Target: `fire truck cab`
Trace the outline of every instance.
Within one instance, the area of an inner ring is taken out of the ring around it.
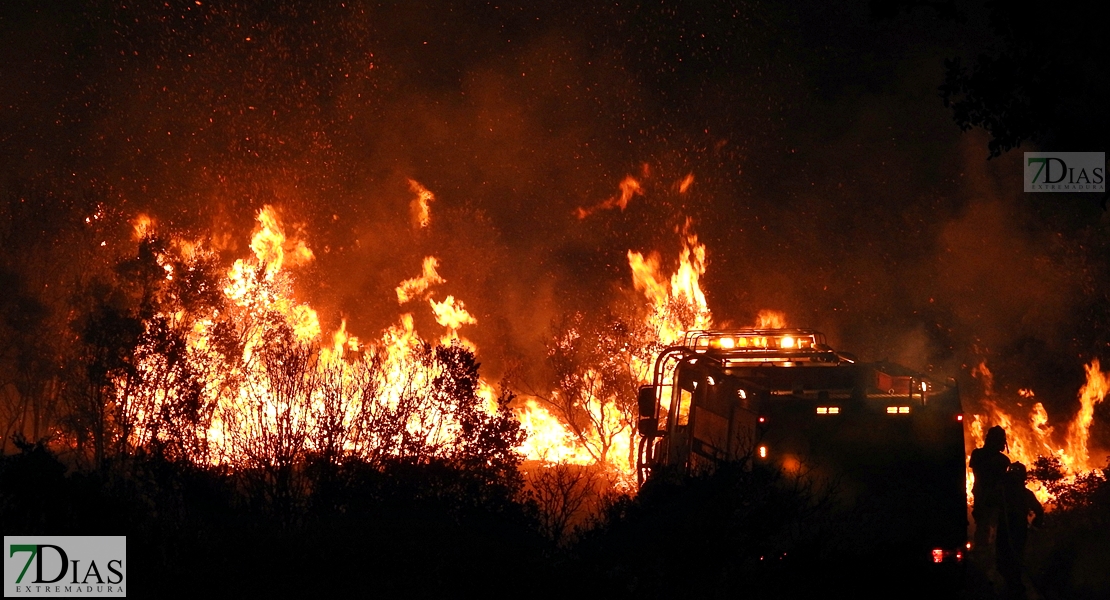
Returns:
[[[665,472],[688,473],[709,470],[722,461],[749,461],[779,468],[788,476],[798,476],[835,485],[839,494],[876,524],[876,535],[887,536],[885,549],[933,563],[960,563],[966,550],[967,528],[963,426],[959,393],[953,379],[941,384],[906,368],[886,362],[866,363],[829,347],[822,333],[808,329],[746,329],[742,330],[688,332],[682,344],[665,349],[656,360],[652,385],[640,388],[638,470],[641,483]]]

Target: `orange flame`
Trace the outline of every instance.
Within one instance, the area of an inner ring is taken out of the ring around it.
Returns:
[[[1079,391],[1080,409],[1069,427],[1067,442],[1067,455],[1071,457],[1074,467],[1089,470],[1094,467],[1090,464],[1090,458],[1088,449],[1089,429],[1093,421],[1095,405],[1102,402],[1110,389],[1110,372],[1101,372],[1098,359],[1094,359],[1091,363],[1085,366],[1086,372],[1086,381],[1084,385]]]
[[[781,329],[786,327],[785,313],[779,311],[767,310],[760,310],[757,316],[757,327],[760,329]]]
[[[422,275],[418,277],[405,280],[396,289],[399,304],[403,304],[421,294],[431,286],[436,284],[445,283],[444,279],[437,274],[436,269],[438,266],[438,260],[432,256],[428,256],[423,261],[423,266]]]
[[[530,398],[517,411],[518,418],[529,434],[529,440],[522,448],[528,460],[582,464],[603,462],[616,477],[618,487],[631,489],[635,481],[633,449],[635,444],[634,416],[627,408],[629,399],[602,396],[601,374],[591,368],[580,375],[581,388],[587,390],[579,405],[590,424],[577,435],[543,403]],[[705,247],[691,230],[691,223],[688,219],[680,232],[682,244],[675,271],[669,276],[665,273],[658,253],[651,253],[645,258],[641,252],[629,251],[628,258],[634,287],[646,297],[648,310],[644,320],[649,333],[646,347],[625,348],[628,371],[641,384],[650,383],[652,369],[658,352],[682,339],[687,330],[711,327],[711,314],[699,282],[707,266]],[[573,330],[567,332],[567,342],[573,342],[578,333]],[[552,399],[558,400],[558,392],[552,392]]]
[[[1078,412],[1069,424],[1062,440],[1050,422],[1050,416],[1041,402],[1034,402],[1026,418],[1019,417],[1015,412],[1019,405],[1016,399],[1010,403],[995,395],[993,375],[984,361],[972,370],[972,375],[981,380],[985,397],[981,403],[986,409],[986,414],[974,414],[968,426],[968,434],[975,447],[982,446],[986,429],[997,424],[1007,431],[1007,453],[1011,460],[1032,466],[1040,456],[1058,459],[1065,475],[1063,485],[1073,482],[1079,477],[1089,475],[1102,465],[1098,460],[1092,460],[1088,446],[1095,405],[1103,401],[1110,390],[1110,372],[1101,372],[1099,359],[1095,359],[1085,367],[1086,381],[1077,394],[1080,405]],[[1040,481],[1030,481],[1029,486],[1041,502],[1051,504],[1055,497]],[[1035,400],[1035,395],[1032,389],[1020,389],[1017,396],[1025,401]],[[969,468],[967,478],[968,499],[974,479]]]
[[[365,345],[349,334],[344,320],[326,346],[316,310],[292,297],[292,279],[286,268],[312,261],[313,254],[303,242],[288,239],[272,206],[261,209],[250,246],[255,257],[237,260],[226,273],[223,289],[226,304],[188,324],[188,352],[183,360],[197,368],[203,401],[212,403],[197,418],[192,458],[200,462],[234,465],[264,461],[289,461],[297,452],[325,451],[324,444],[360,456],[397,446],[397,436],[420,440],[433,450],[449,447],[461,430],[449,407],[435,404],[434,383],[442,367],[427,359],[430,346],[416,333],[411,314],[404,314],[374,342]],[[132,414],[135,425],[129,434],[129,442],[138,447],[164,435],[155,416],[170,406],[187,404],[171,396],[173,388],[127,386],[120,383],[117,400]],[[453,343],[459,327],[476,321],[452,295],[441,303],[430,301],[438,321],[449,331],[444,343]],[[139,364],[140,382],[165,380],[165,368],[154,353]],[[425,259],[422,287],[402,284],[398,292],[422,293],[431,282],[443,282],[435,273],[436,259]],[[402,421],[383,427],[355,423],[356,414],[371,419],[392,415]],[[498,409],[491,387],[482,383],[479,391],[489,415]],[[195,244],[180,244],[194,260],[204,252]],[[184,310],[169,316],[174,323],[183,321]],[[167,269],[167,279],[172,278],[172,263],[158,259]],[[326,430],[339,439],[330,439],[319,432]]]
[[[404,314],[377,339],[366,344],[348,333],[346,321],[326,337],[315,309],[294,299],[289,268],[312,261],[313,253],[302,241],[289,239],[273,207],[261,210],[250,245],[253,256],[235,261],[221,286],[228,305],[189,324],[189,360],[199,363],[221,351],[233,366],[229,372],[203,380],[203,397],[214,399],[206,420],[198,421],[196,460],[217,464],[238,465],[289,453],[285,439],[299,440],[303,451],[322,451],[323,441],[314,436],[329,422],[340,427],[340,450],[357,454],[371,452],[376,442],[352,420],[359,411],[398,411],[432,385],[438,375],[419,356],[428,345],[415,330],[413,314]],[[514,410],[529,437],[518,450],[531,460],[601,465],[631,486],[635,418],[627,412],[630,399],[604,390],[602,372],[590,368],[580,375],[585,394],[575,401],[587,425],[575,431],[535,398],[527,398]],[[634,378],[641,382],[647,380],[656,349],[679,339],[686,328],[709,326],[709,312],[699,281],[706,267],[705,250],[687,224],[681,232],[683,244],[674,273],[667,277],[654,254],[647,268],[639,253],[629,253],[634,283],[648,298],[647,323],[654,328],[650,347],[627,351]],[[447,330],[438,343],[474,346],[458,335],[460,328],[478,321],[453,294],[438,302],[427,293],[431,286],[445,282],[436,272],[439,262],[432,256],[424,258],[421,275],[404,281],[395,289],[401,305],[423,295],[438,323]],[[400,431],[420,437],[434,446],[447,443],[461,431],[451,415],[433,407],[399,425]],[[132,440],[138,445],[162,435],[150,418],[174,399],[156,390],[137,407]],[[496,392],[488,383],[480,380],[477,392],[490,415],[498,409]],[[296,366],[303,361],[294,381],[276,380],[274,371]],[[195,258],[204,253],[199,244],[181,244]],[[274,337],[282,327],[291,333],[290,341]],[[337,414],[332,403],[338,396],[345,402]],[[237,341],[229,346],[225,338],[229,329]],[[303,344],[306,354],[297,354],[296,344]],[[167,279],[173,275],[167,262]]]
[[[639,194],[644,194],[643,189],[640,183],[629,174],[619,184],[620,193],[589,208],[580,207],[576,209],[575,214],[578,219],[584,219],[594,212],[616,208],[624,210],[633,196]]]
[[[133,229],[133,237],[136,241],[145,238],[153,232],[154,222],[152,218],[145,214],[140,214],[132,221]]]
[[[678,270],[668,279],[662,274],[658,253],[652,253],[645,259],[640,252],[628,251],[628,257],[635,289],[643,293],[651,305],[652,313],[646,322],[656,332],[659,343],[668,346],[680,341],[687,330],[704,329],[711,327],[711,316],[704,293],[700,286],[700,277],[704,274],[707,264],[705,247],[691,231],[691,222],[688,218],[681,232],[683,246],[680,252]]]
[[[281,226],[274,208],[266,204],[259,212],[258,219],[261,227],[253,236],[250,245],[259,263],[265,266],[266,275],[268,279],[272,279],[286,264],[292,267],[301,265],[311,261],[314,257],[312,252],[303,241],[288,240]]]
[[[456,340],[473,350],[474,346],[469,341],[459,337],[458,330],[464,325],[472,325],[477,323],[476,319],[467,311],[461,301],[457,301],[449,294],[443,302],[438,302],[430,299],[429,302],[438,324],[448,329],[448,333],[440,340],[442,344],[447,345]]]
[[[409,179],[410,190],[417,195],[410,204],[410,210],[414,227],[419,228],[426,228],[430,225],[431,219],[430,205],[435,199],[434,195],[417,181]]]

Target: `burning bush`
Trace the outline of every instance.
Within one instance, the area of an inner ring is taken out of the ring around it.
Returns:
[[[1059,510],[1065,511],[1089,507],[1094,504],[1099,494],[1106,493],[1107,468],[1097,469],[1069,476],[1066,469],[1058,456],[1042,456],[1037,458],[1029,472],[1032,480],[1039,482],[1052,497],[1054,506]]]
[[[521,434],[507,407],[508,397],[499,402],[483,390],[473,352],[455,339],[437,345],[419,339],[407,314],[377,342],[363,345],[340,328],[330,346],[322,346],[319,319],[310,307],[295,300],[283,266],[312,259],[304,243],[287,240],[271,209],[260,212],[258,229],[252,239],[253,259],[238,261],[226,272],[203,244],[158,238],[147,220],[139,222],[137,256],[121,260],[109,276],[93,282],[81,297],[86,303],[72,324],[80,340],[67,384],[70,405],[69,432],[78,457],[102,466],[109,458],[145,452],[197,464],[220,465],[266,474],[270,483],[288,477],[310,458],[338,464],[352,459],[378,466],[397,459],[418,463],[440,462],[490,473],[491,478],[515,477]]]
[[[1076,393],[1079,409],[1066,428],[1051,425],[1048,412],[1041,402],[1036,402],[1034,390],[1026,388],[1020,389],[1016,398],[1009,398],[994,391],[994,378],[984,360],[971,373],[978,378],[983,388],[983,397],[979,402],[982,414],[972,415],[965,437],[972,446],[982,446],[985,432],[990,426],[997,424],[1007,432],[1007,453],[1011,460],[1032,466],[1032,488],[1042,503],[1048,503],[1050,510],[1056,506],[1067,507],[1083,495],[1079,490],[1092,485],[1094,481],[1106,476],[1098,470],[1099,459],[1092,456],[1090,441],[1096,406],[1102,402],[1110,391],[1110,372],[1102,372],[1099,359],[1093,359],[1085,368],[1086,380]],[[967,488],[969,496],[974,479],[968,468]],[[1023,402],[1033,402],[1026,416],[1021,414]],[[1058,500],[1057,493],[1063,493],[1066,497]]]
[[[1105,567],[1110,556],[1110,488],[1107,475],[1110,470],[1110,462],[1102,468],[1077,475],[1069,475],[1058,457],[1038,457],[1031,472],[1033,478],[1044,485],[1053,496],[1055,509],[1048,518],[1045,528],[1030,535],[1029,561],[1032,579],[1044,596],[1076,598],[1105,598],[1110,591],[1110,574]]]

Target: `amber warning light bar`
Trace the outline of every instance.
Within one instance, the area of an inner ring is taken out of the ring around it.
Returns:
[[[812,351],[827,350],[824,335],[813,330],[803,329],[748,329],[729,331],[692,331],[687,333],[683,344],[698,351],[719,350],[732,352],[777,350],[798,351]]]

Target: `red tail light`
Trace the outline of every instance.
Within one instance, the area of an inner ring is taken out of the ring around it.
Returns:
[[[932,562],[935,564],[940,564],[948,561],[952,561],[958,563],[962,562],[965,553],[961,550],[945,550],[941,548],[936,548],[931,551]]]

